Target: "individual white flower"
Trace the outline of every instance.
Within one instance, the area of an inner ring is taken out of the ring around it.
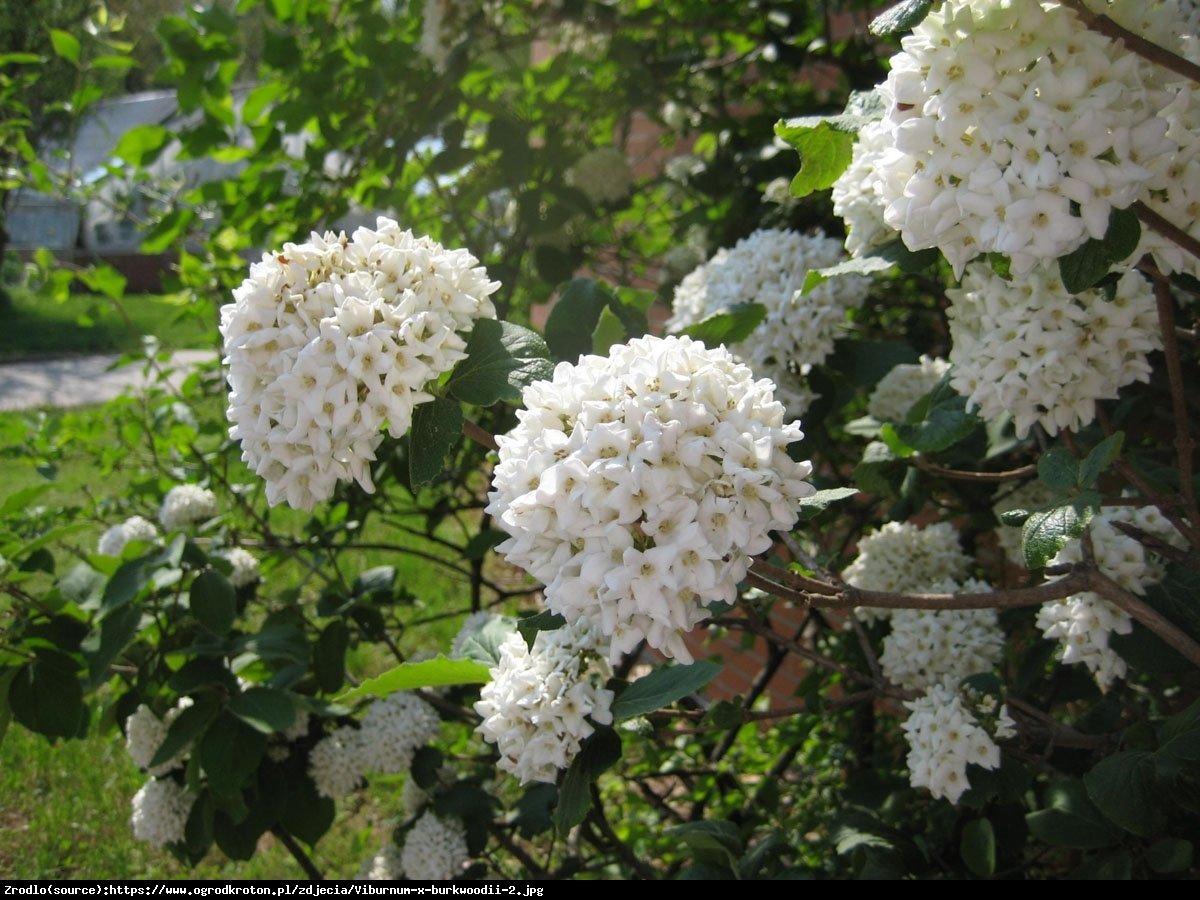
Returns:
[[[917,364],[900,364],[892,368],[877,384],[868,401],[868,414],[881,421],[903,422],[912,406],[936,386],[951,366],[947,361],[922,355]]]
[[[889,78],[880,88],[888,109],[879,134],[868,133],[859,180],[867,183],[842,204],[854,227],[870,218],[854,204],[876,194],[885,206],[884,219],[912,250],[938,247],[960,275],[971,258],[990,251],[1007,255],[1017,276],[1070,252],[1089,238],[1104,237],[1111,212],[1148,198],[1156,183],[1150,160],[1174,158],[1181,145],[1168,134],[1169,122],[1158,114],[1171,98],[1154,66],[1103,35],[1086,28],[1067,6],[1051,2],[1012,3],[1007,0],[946,0],[902,41],[903,52],[892,59]],[[1175,4],[1156,4],[1158,20],[1171,23]],[[873,242],[875,232],[868,224],[863,242]]]
[[[400,858],[401,868],[406,878],[416,881],[431,880],[448,880],[460,877],[464,866],[470,858],[467,845],[465,830],[460,820],[452,817],[440,817],[428,810],[417,821],[407,833]]]
[[[354,880],[375,880],[386,881],[403,879],[405,875],[403,866],[401,848],[389,843],[372,857],[364,861]]]
[[[155,525],[142,517],[134,515],[122,523],[111,527],[105,531],[98,543],[97,549],[100,554],[115,557],[120,556],[126,544],[133,540],[149,543],[157,541],[159,534]]]
[[[998,496],[992,507],[992,511],[998,521],[1003,513],[1015,510],[1035,511],[1047,508],[1060,495],[1035,478],[1016,489]],[[1001,521],[996,530],[997,540],[1006,557],[1010,563],[1024,568],[1026,563],[1022,545],[1022,526],[1007,526]]]
[[[235,588],[241,588],[257,582],[260,577],[258,559],[241,547],[229,547],[216,550],[214,555],[225,560],[231,565],[232,569],[229,579]]]
[[[950,289],[951,384],[986,421],[1011,414],[1018,436],[1024,437],[1035,422],[1054,435],[1060,430],[1076,430],[1094,421],[1097,401],[1117,398],[1119,389],[1132,382],[1148,380],[1151,369],[1147,355],[1162,346],[1155,302],[1150,284],[1137,271],[1123,274],[1110,301],[1099,288],[1072,295],[1064,288],[1056,270],[1041,266],[1010,282],[998,276],[985,264],[972,264],[967,270],[960,289]]]
[[[593,149],[578,159],[565,173],[565,182],[581,191],[595,204],[613,203],[623,199],[628,195],[633,185],[633,174],[625,155],[616,147],[607,146]]]
[[[218,511],[217,498],[212,491],[194,484],[181,484],[170,489],[164,498],[159,514],[160,523],[165,530],[171,531],[215,517]]]
[[[481,698],[473,707],[483,720],[477,731],[500,750],[499,768],[519,778],[522,784],[532,781],[555,782],[560,769],[566,769],[581,747],[581,742],[594,732],[593,723],[610,724],[613,693],[602,686],[609,673],[605,660],[605,650],[595,629],[583,620],[556,630],[538,632],[531,649],[519,632],[511,635],[499,646],[500,663],[489,671],[491,680],[481,689]]]
[[[803,436],[797,423],[785,424],[783,406],[773,399],[771,382],[758,381],[723,348],[711,350],[688,338],[646,338],[612,347],[610,357],[583,356],[576,365],[559,363],[551,381],[535,382],[525,390],[517,428],[498,439],[500,448],[487,510],[510,536],[497,549],[544,583],[547,606],[571,622],[587,618],[611,641],[612,660],[631,650],[643,639],[667,656],[692,661],[682,636],[707,617],[710,603],[731,602],[753,556],[771,547],[770,530],[791,528],[797,517],[798,500],[815,492],[805,479],[812,465],[791,461],[785,447]]]
[[[131,824],[135,837],[156,846],[165,846],[183,841],[187,821],[196,796],[171,778],[152,778],[133,796]]]
[[[995,609],[968,609],[918,610],[896,609],[888,618],[892,629],[885,639],[879,660],[882,671],[890,681],[908,690],[922,690],[947,678],[959,681],[967,676],[992,671],[1002,659],[1005,640]],[[939,593],[984,593],[992,589],[985,583],[972,578],[961,584],[952,581],[932,584],[923,590]]]
[[[1106,690],[1117,680],[1125,677],[1128,667],[1110,644],[1111,634],[1129,634],[1132,629],[1132,619],[1128,614],[1093,592],[1084,592],[1042,605],[1036,621],[1045,638],[1059,641],[1059,657],[1064,664],[1083,664],[1089,669],[1101,689]],[[1165,575],[1165,569],[1161,561],[1138,541],[1115,528],[1113,522],[1129,523],[1177,547],[1184,543],[1180,534],[1155,508],[1112,507],[1102,509],[1089,525],[1095,562],[1100,571],[1129,591],[1140,595]],[[1083,559],[1081,542],[1077,539],[1070,542],[1051,560],[1051,564],[1079,563]]]
[[[970,691],[958,688],[958,679],[948,678],[942,682],[932,684],[921,697],[903,704],[912,712],[902,726],[910,749],[906,760],[912,787],[926,787],[936,799],[943,797],[955,804],[968,788],[967,765],[974,764],[992,771],[1000,766],[1000,751],[995,741],[1014,736],[1014,724],[1004,705],[990,715],[983,712],[984,703]]]
[[[801,417],[816,396],[807,385],[807,372],[827,359],[846,320],[846,312],[861,305],[869,289],[869,280],[857,275],[838,275],[800,295],[807,272],[831,266],[845,258],[839,242],[823,235],[805,235],[789,230],[766,229],[755,232],[732,247],[719,250],[709,261],[686,276],[675,289],[673,315],[666,325],[668,331],[678,331],[738,304],[759,303],[767,309],[765,319],[747,338],[728,347],[737,359],[750,367],[759,376],[773,379],[777,394],[793,418]]]
[[[140,767],[154,776],[162,776],[182,766],[189,748],[185,746],[172,758],[154,767],[150,764],[166,737],[171,726],[180,713],[192,704],[191,698],[184,697],[161,720],[146,704],[142,704],[125,720],[126,748],[132,760]]]
[[[251,267],[250,276],[234,293],[235,302],[221,308],[221,324],[230,390],[230,435],[242,444],[242,457],[266,482],[267,501],[307,509],[331,495],[338,481],[356,480],[365,491],[373,491],[371,466],[384,429],[395,438],[409,431],[415,406],[434,399],[424,388],[465,357],[466,337],[477,319],[496,317],[489,296],[499,287],[467,250],[448,250],[428,237],[415,237],[392,220],[379,218],[376,229],[359,228],[352,236],[314,233],[306,244],[290,244]]]

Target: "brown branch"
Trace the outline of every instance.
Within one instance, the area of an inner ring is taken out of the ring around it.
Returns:
[[[1036,474],[1037,470],[1036,465],[1031,464],[1007,471],[995,472],[970,471],[947,468],[928,461],[919,456],[909,457],[910,462],[918,468],[933,475],[954,480],[989,483],[1000,482],[1030,477]]]
[[[1142,223],[1170,240],[1195,257],[1200,258],[1200,241],[1181,228],[1171,222],[1143,202],[1137,201],[1131,208]]]
[[[1086,27],[1122,44],[1131,52],[1195,82],[1200,82],[1200,67],[1186,59],[1125,28],[1107,16],[1093,12],[1080,0],[1061,0],[1062,4],[1074,11]]]
[[[1200,645],[1183,631],[1139,598],[1102,573],[1093,571],[1090,578],[1091,584],[1090,589],[1120,608],[1149,629],[1193,664],[1200,669]]]
[[[1168,543],[1157,536],[1126,522],[1114,519],[1108,522],[1111,526],[1164,558],[1200,574],[1200,559],[1194,554],[1190,554]]]
[[[468,419],[464,419],[462,429],[464,436],[491,451],[499,451],[499,446],[494,436],[488,432],[476,423]]]

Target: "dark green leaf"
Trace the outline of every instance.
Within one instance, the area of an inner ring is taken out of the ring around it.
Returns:
[[[451,659],[441,655],[434,659],[400,664],[374,678],[367,680],[336,698],[338,703],[348,703],[367,696],[386,697],[398,691],[447,685],[484,684],[491,680],[487,666],[472,660],[462,659]]]
[[[1090,238],[1070,253],[1059,258],[1059,273],[1064,286],[1069,293],[1076,294],[1092,288],[1107,275],[1112,263],[1107,246],[1103,240]]]
[[[873,19],[869,27],[872,34],[879,35],[887,35],[904,31],[909,31],[921,23],[928,14],[932,6],[932,0],[904,0]]]
[[[515,821],[521,835],[528,839],[545,832],[553,826],[552,812],[558,801],[558,789],[554,784],[536,783],[528,787],[516,806],[517,816]]]
[[[413,422],[410,434],[409,465],[410,482],[415,487],[430,483],[443,469],[443,462],[448,452],[457,442],[463,426],[463,417],[458,402],[447,398],[439,397],[430,402],[417,405],[413,415]]]
[[[248,778],[258,767],[267,746],[267,737],[228,712],[223,712],[212,721],[199,743],[198,758],[211,787],[216,794],[226,796],[237,794],[242,788]]]
[[[427,791],[435,787],[439,781],[439,772],[444,763],[444,757],[440,750],[428,746],[419,748],[415,753],[410,768],[410,773],[417,786]]]
[[[110,677],[109,667],[118,656],[125,649],[136,634],[142,617],[142,611],[138,605],[131,604],[112,611],[105,615],[98,630],[94,630],[83,648],[88,659],[90,676],[90,685],[95,688]]]
[[[579,278],[571,281],[561,291],[559,300],[552,309],[545,326],[545,339],[555,359],[575,363],[579,357],[592,353],[593,333],[603,310],[613,302],[613,296],[606,287],[591,279]]]
[[[856,384],[863,387],[872,387],[897,365],[918,363],[918,353],[907,343],[895,341],[853,341],[840,341],[825,366],[846,374]]]
[[[110,611],[128,603],[149,583],[150,573],[145,559],[135,559],[123,563],[111,577],[105,587],[101,600],[103,610]]]
[[[1093,516],[1092,505],[1078,497],[1063,505],[1049,510],[1032,512],[1023,527],[1022,544],[1027,567],[1031,570],[1041,569],[1071,540],[1080,536]]]
[[[282,825],[293,835],[311,845],[316,843],[332,825],[336,815],[336,807],[333,800],[320,795],[307,773],[302,773],[300,777],[291,779],[289,783],[289,790],[285,798],[284,809],[280,820]]]
[[[345,679],[345,657],[350,638],[350,632],[344,622],[336,619],[323,629],[316,643],[314,657],[314,672],[318,685],[323,692],[332,693],[340,689]]]
[[[207,570],[196,577],[192,585],[189,596],[189,608],[196,620],[215,634],[224,635],[229,631],[236,617],[236,593],[231,582],[222,574],[214,570]]]
[[[565,835],[585,818],[592,804],[591,786],[601,775],[621,758],[621,742],[619,737],[610,727],[599,727],[585,742],[564,776],[559,791],[559,801],[554,813],[554,824],[560,835]]]
[[[283,731],[294,723],[296,712],[295,706],[290,696],[286,692],[264,687],[253,687],[233,698],[228,707],[229,712],[258,731],[266,734],[270,734]]]
[[[1067,880],[1082,880],[1102,882],[1130,880],[1132,876],[1132,858],[1129,851],[1123,849],[1091,857],[1066,876]]]
[[[187,694],[213,686],[219,686],[232,693],[238,690],[237,677],[219,660],[198,658],[187,662],[169,678],[167,683],[170,688],[180,694]]]
[[[936,250],[910,251],[901,239],[897,238],[860,256],[854,257],[828,267],[809,271],[806,275],[801,290],[802,295],[834,277],[846,274],[869,275],[885,272],[897,266],[901,271],[910,273],[922,270],[933,264],[939,258]]]
[[[532,382],[551,378],[554,368],[549,359],[549,349],[540,336],[529,330],[508,322],[484,319],[476,322],[467,343],[467,357],[456,365],[446,385],[447,394],[464,402],[486,407],[500,400],[519,404],[523,389]]]
[[[565,617],[547,610],[543,610],[531,616],[523,617],[517,620],[517,629],[520,633],[529,647],[533,646],[538,631],[553,631],[566,625]]]
[[[611,708],[614,720],[619,721],[652,712],[701,690],[721,671],[721,667],[711,662],[701,660],[685,666],[677,665],[661,667],[637,680],[617,696]]]
[[[1084,776],[1084,782],[1090,799],[1108,819],[1125,829],[1141,836],[1151,836],[1162,827],[1165,817],[1160,798],[1154,788],[1154,764],[1150,753],[1143,751],[1125,751],[1106,758]]]
[[[1110,259],[1114,263],[1123,262],[1135,252],[1141,240],[1141,225],[1137,215],[1132,208],[1120,209],[1111,209],[1109,225],[1104,238]]]
[[[1193,844],[1187,840],[1179,838],[1163,838],[1155,843],[1146,851],[1145,858],[1147,864],[1154,872],[1165,874],[1184,872],[1191,867],[1193,858],[1194,850]]]
[[[968,869],[978,876],[986,877],[994,874],[996,862],[996,843],[994,831],[991,822],[985,818],[970,821],[964,828],[960,843],[960,853]]]
[[[1027,826],[1035,838],[1053,846],[1088,849],[1110,846],[1119,840],[1120,832],[1109,826],[1076,816],[1058,809],[1044,809],[1027,814],[1025,818]]]
[[[1057,491],[1069,491],[1075,487],[1079,479],[1079,463],[1070,452],[1061,447],[1052,447],[1041,456],[1038,462],[1038,469],[1039,479],[1050,488]]]
[[[801,499],[798,504],[801,519],[806,520],[814,517],[827,509],[833,504],[849,498],[859,493],[858,489],[852,488],[832,488],[834,489],[819,490],[814,494]]]
[[[682,333],[710,347],[715,347],[722,344],[734,344],[748,337],[766,317],[766,307],[757,303],[746,303],[736,305],[708,317],[684,329]]]
[[[29,730],[51,737],[76,737],[86,714],[83,704],[83,692],[81,683],[75,673],[40,657],[36,660],[19,667],[9,687],[8,700],[13,718]]]
[[[737,862],[743,851],[743,843],[738,827],[731,822],[720,820],[703,820],[672,827],[664,832],[666,836],[679,840],[686,845],[694,852],[703,856],[714,855],[732,867],[736,867]]]
[[[1078,480],[1080,485],[1085,488],[1090,488],[1094,487],[1099,477],[1107,467],[1118,458],[1123,443],[1124,433],[1118,431],[1104,439],[1092,449],[1079,467]]]
[[[201,700],[182,710],[171,723],[166,736],[149,762],[149,767],[153,768],[165,763],[186,751],[205,730],[219,711],[214,703]]]
[[[1020,527],[1025,523],[1031,514],[1029,510],[1015,509],[1000,513],[999,518],[1003,525],[1013,527]]]
[[[922,453],[931,453],[947,449],[965,438],[981,423],[975,415],[967,412],[965,399],[951,388],[946,378],[925,398],[910,410],[908,422],[894,424],[895,433],[905,444]]]

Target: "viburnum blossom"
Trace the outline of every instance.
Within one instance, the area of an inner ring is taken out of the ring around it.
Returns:
[[[364,861],[354,880],[378,880],[387,881],[403,879],[405,875],[402,862],[401,849],[390,843],[382,848],[372,857]]]
[[[1003,656],[1004,634],[999,625],[995,609],[955,609],[931,610],[897,609],[888,618],[892,630],[884,640],[879,662],[884,675],[892,682],[908,690],[922,690],[947,678],[957,681],[967,676],[992,671]],[[952,581],[931,584],[923,590],[940,593],[981,593],[991,591],[990,585],[975,579],[969,579],[962,584]]]
[[[470,857],[468,850],[464,826],[461,821],[453,817],[436,816],[431,810],[421,816],[407,833],[400,857],[400,865],[405,877],[411,880],[447,880],[461,877],[463,867]]]
[[[156,846],[165,846],[180,842],[184,839],[186,823],[196,798],[187,788],[170,778],[152,778],[133,796],[131,824],[135,837]]]
[[[951,366],[947,361],[922,355],[917,364],[899,364],[892,368],[877,384],[868,401],[868,414],[881,421],[903,422],[912,406],[932,390],[941,380]]]
[[[729,346],[731,352],[761,377],[770,377],[776,384],[776,394],[793,418],[801,416],[816,397],[807,384],[807,373],[829,357],[840,329],[845,325],[847,311],[860,305],[869,291],[869,280],[855,274],[834,277],[803,294],[799,293],[809,271],[828,267],[845,259],[839,242],[823,235],[806,235],[787,230],[763,229],[737,242],[736,246],[719,250],[710,260],[686,276],[675,289],[673,315],[665,327],[676,332],[738,304],[758,303],[766,308],[766,319],[745,339]]]
[[[366,492],[374,489],[370,468],[384,428],[395,438],[409,431],[415,406],[434,399],[424,388],[465,357],[466,336],[477,319],[496,317],[489,296],[499,287],[467,250],[449,250],[427,237],[416,237],[391,220],[380,217],[376,229],[358,228],[352,236],[314,233],[305,244],[285,244],[282,252],[265,254],[220,313],[230,388],[230,435],[242,443],[242,458],[266,481],[267,501],[305,509],[330,496],[339,480],[355,480]]]
[[[964,580],[968,573],[970,559],[962,550],[957,532],[951,524],[944,522],[934,523],[924,528],[909,522],[892,521],[859,540],[857,558],[843,570],[842,577],[847,583],[865,590],[901,592],[925,591],[939,582]]]
[[[834,213],[843,219],[847,232],[845,248],[851,257],[861,257],[889,242],[899,235],[884,221],[885,205],[882,196],[882,178],[878,167],[885,154],[892,147],[893,131],[891,124],[885,120],[877,120],[867,124],[859,131],[850,164],[833,185],[831,196]]]
[[[1014,275],[1026,274],[1040,261],[1053,260],[1106,233],[1112,213],[1148,196],[1155,177],[1148,161],[1177,154],[1180,145],[1168,136],[1168,122],[1157,114],[1171,98],[1156,86],[1153,67],[1114,41],[1085,27],[1067,6],[1049,2],[1010,3],[1005,0],[946,0],[905,38],[881,92],[885,101],[889,147],[874,158],[875,189],[885,205],[884,221],[900,233],[909,249],[939,247],[959,275],[972,257],[993,251],[1009,257]]]
[[[320,795],[332,798],[343,796],[355,790],[369,773],[390,774],[406,771],[410,767],[415,751],[437,737],[440,729],[440,719],[432,707],[415,694],[399,692],[371,703],[360,727],[345,725],[336,729],[316,744],[309,754],[309,772]]]
[[[1015,736],[1015,724],[1008,714],[1007,708],[990,695],[982,695],[958,684],[958,678],[948,678],[932,685],[921,697],[903,704],[911,711],[902,728],[910,748],[907,761],[912,787],[926,787],[935,798],[945,798],[955,804],[968,788],[967,766],[972,763],[990,771],[1000,766],[1000,751],[995,741]]]
[[[1039,611],[1037,623],[1045,638],[1059,641],[1061,661],[1066,664],[1082,663],[1087,667],[1102,690],[1106,690],[1117,680],[1125,676],[1128,667],[1110,643],[1112,634],[1128,634],[1132,629],[1132,619],[1128,614],[1093,592],[1084,592],[1044,604]],[[1119,531],[1112,523],[1124,521],[1174,546],[1183,546],[1183,539],[1155,507],[1112,507],[1103,509],[1089,524],[1095,562],[1099,569],[1125,589],[1139,595],[1144,594],[1147,587],[1161,580],[1165,573],[1163,562],[1135,539]],[[1052,559],[1051,564],[1079,563],[1083,557],[1081,541],[1073,540]]]
[[[633,185],[633,174],[626,156],[617,148],[609,146],[593,149],[575,161],[565,174],[564,179],[568,185],[581,191],[595,204],[613,203],[627,197]]]
[[[182,484],[171,488],[165,496],[159,512],[159,522],[165,530],[172,531],[214,517],[218,511],[217,498],[213,492],[198,485],[190,484]]]
[[[617,659],[644,639],[667,656],[692,661],[682,636],[707,616],[710,603],[733,601],[750,559],[771,547],[771,529],[789,529],[798,518],[797,501],[815,491],[805,480],[812,465],[791,461],[785,448],[802,437],[798,423],[784,424],[784,411],[767,379],[759,381],[724,348],[710,349],[685,337],[648,337],[613,346],[610,357],[583,356],[577,364],[559,363],[551,381],[535,382],[525,390],[517,428],[501,438],[488,511],[511,537],[497,547],[509,561],[524,568],[545,584],[546,605],[572,622],[587,618],[611,641],[611,659]]]
[[[251,553],[240,547],[229,547],[216,550],[213,555],[228,562],[232,568],[229,579],[235,588],[245,587],[258,581],[260,577],[259,562]]]
[[[181,712],[192,704],[191,698],[183,697],[161,720],[146,704],[140,704],[125,721],[126,749],[134,763],[154,776],[161,776],[183,766],[189,747],[183,747],[170,759],[151,768],[150,763],[163,743],[172,724]]]
[[[158,531],[154,524],[140,516],[133,516],[122,523],[111,527],[104,532],[98,543],[97,549],[100,554],[110,556],[120,556],[126,544],[134,540],[150,543],[155,542],[159,536]]]
[[[1061,430],[1077,430],[1094,420],[1097,401],[1116,398],[1120,388],[1132,382],[1148,380],[1151,368],[1146,355],[1162,346],[1151,284],[1137,272],[1127,272],[1118,280],[1111,301],[1100,288],[1072,295],[1066,291],[1056,270],[1042,266],[1008,282],[982,263],[969,266],[960,288],[948,290],[951,346],[951,384],[986,421],[1011,414],[1018,436],[1024,437],[1036,422],[1052,435]]]
[[[610,672],[606,662],[606,653],[596,629],[584,619],[553,631],[539,631],[530,649],[521,634],[515,631],[499,647],[500,658],[473,709],[484,719],[477,731],[488,741],[497,745],[500,755],[498,768],[519,778],[522,784],[532,781],[555,782],[559,770],[567,768],[579,750],[582,742],[595,731],[593,724],[610,724],[613,692],[602,687]]]

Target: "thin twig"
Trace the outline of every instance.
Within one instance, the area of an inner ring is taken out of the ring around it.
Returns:
[[[1143,202],[1139,201],[1132,205],[1132,209],[1142,223],[1170,240],[1195,257],[1200,258],[1200,241],[1181,228],[1168,220]]]
[[[491,451],[499,451],[499,446],[494,436],[488,432],[476,423],[468,419],[464,419],[462,429],[464,436]]]
[[[323,881],[323,875],[301,847],[284,827],[277,825],[271,831],[281,842],[301,867],[309,879],[315,881]]]
[[[954,480],[989,483],[1001,482],[1031,477],[1037,473],[1036,465],[1030,464],[1016,469],[998,472],[989,472],[962,470],[944,467],[928,461],[919,455],[908,458],[910,462],[918,468],[933,475]]]
[[[1093,12],[1080,0],[1061,0],[1062,4],[1074,11],[1086,27],[1122,44],[1131,52],[1195,82],[1200,82],[1200,66],[1129,30],[1105,15]]]
[[[1090,589],[1123,610],[1154,633],[1200,669],[1200,645],[1183,631],[1139,598],[1102,573],[1093,571],[1091,575]]]

